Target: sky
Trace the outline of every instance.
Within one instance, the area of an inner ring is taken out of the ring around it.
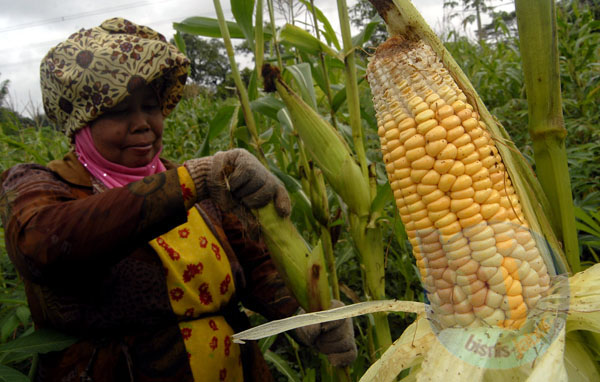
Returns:
[[[31,115],[42,111],[39,81],[39,63],[50,48],[65,40],[72,33],[82,28],[90,28],[98,25],[106,19],[117,16],[126,18],[138,24],[149,26],[170,38],[174,32],[171,23],[183,21],[187,17],[193,16],[216,17],[213,0],[104,0],[103,2],[86,0],[0,0],[0,58],[0,81],[9,80],[9,94],[6,104],[24,115]],[[435,29],[440,29],[443,17],[443,0],[416,0],[415,4],[426,20]],[[333,27],[339,33],[339,26],[336,0],[315,0],[315,5],[324,12]],[[229,0],[220,0],[227,20],[233,20]],[[349,8],[355,4],[357,0],[346,0]],[[278,26],[283,25],[284,21],[282,17],[276,21]],[[353,34],[359,32],[353,29]]]

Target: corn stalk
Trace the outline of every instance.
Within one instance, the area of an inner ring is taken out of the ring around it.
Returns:
[[[549,202],[548,212],[554,232],[562,243],[570,267],[573,272],[580,272],[579,250],[570,180],[565,145],[566,130],[563,122],[556,23],[556,11],[554,1],[529,0],[516,0],[516,7],[520,41],[520,49],[522,58],[529,112],[529,131],[532,139],[537,173],[542,187]]]

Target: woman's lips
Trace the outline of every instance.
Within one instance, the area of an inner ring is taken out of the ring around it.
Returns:
[[[151,144],[144,144],[140,145],[136,145],[128,146],[127,148],[139,154],[146,154],[150,152],[153,148],[153,145]]]

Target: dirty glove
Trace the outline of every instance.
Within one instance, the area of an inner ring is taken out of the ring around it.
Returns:
[[[320,352],[326,355],[333,366],[337,367],[348,366],[357,358],[357,349],[354,336],[352,321],[349,317],[345,319],[302,327],[295,330],[295,334],[299,341],[308,346],[314,347]],[[344,306],[343,302],[336,300],[332,300],[331,305],[332,309]],[[299,314],[305,313],[301,308]]]
[[[226,211],[233,209],[238,202],[250,209],[260,208],[273,201],[278,214],[284,217],[290,214],[291,206],[289,197],[286,190],[281,181],[265,168],[254,156],[244,149],[234,149],[229,151],[219,152],[214,155],[215,156],[189,160],[184,163],[194,181],[198,200],[209,198],[213,199],[220,207]]]

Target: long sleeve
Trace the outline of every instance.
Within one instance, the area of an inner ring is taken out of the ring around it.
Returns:
[[[287,317],[294,314],[298,309],[299,305],[285,284],[272,261],[265,243],[261,240],[253,240],[243,228],[241,223],[235,215],[224,213],[222,220],[223,228],[233,249],[236,254],[244,272],[247,286],[240,293],[240,298],[244,306],[257,312],[270,319],[278,319]]]
[[[4,210],[2,214],[8,253],[22,275],[40,284],[54,280],[60,280],[69,275],[93,272],[116,262],[136,248],[158,235],[184,222],[186,218],[186,211],[176,169],[171,170],[148,177],[124,187],[112,189],[100,194],[91,195],[92,191],[69,186],[53,172],[43,166],[28,164],[15,166],[3,174],[0,200]],[[90,196],[81,197],[86,191]]]

